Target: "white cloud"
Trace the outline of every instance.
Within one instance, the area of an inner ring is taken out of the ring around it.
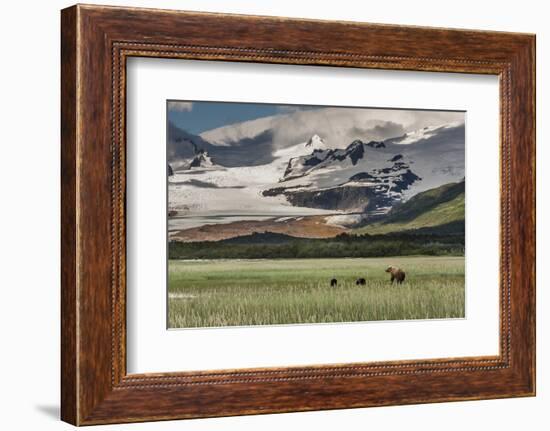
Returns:
[[[168,109],[171,111],[181,112],[190,111],[193,109],[193,103],[191,102],[177,101],[172,101],[168,102]]]
[[[443,124],[456,122],[464,123],[464,113],[460,112],[426,111],[377,109],[326,108],[313,110],[300,110],[230,125],[201,133],[201,137],[217,145],[229,145],[245,138],[253,138],[269,128],[273,134],[273,149],[285,148],[307,140],[314,134],[320,135],[329,147],[338,148],[346,147],[353,139],[372,140],[382,140],[399,136],[426,127],[439,126]]]

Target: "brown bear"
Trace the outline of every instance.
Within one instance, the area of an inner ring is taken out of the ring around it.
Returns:
[[[391,274],[390,282],[392,285],[395,279],[397,283],[397,284],[401,284],[405,279],[405,272],[399,268],[392,266],[390,266],[384,271]]]

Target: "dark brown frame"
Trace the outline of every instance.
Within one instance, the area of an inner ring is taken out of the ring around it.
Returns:
[[[345,408],[535,395],[535,35],[340,22],[78,5],[62,11],[61,45],[62,49],[62,150],[62,233],[61,418],[77,425]],[[125,343],[125,66],[128,56],[136,56],[428,71],[492,74],[500,76],[501,160],[501,202],[500,355],[493,357],[469,357],[393,362],[342,364],[319,366],[127,375]]]

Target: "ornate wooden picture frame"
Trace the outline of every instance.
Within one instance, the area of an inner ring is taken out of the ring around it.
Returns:
[[[535,395],[535,35],[341,22],[79,5],[62,10],[61,46],[62,50],[62,115],[62,234],[61,417],[66,422],[82,425],[391,405],[526,396]],[[126,235],[125,231],[126,155],[126,59],[134,56],[301,65],[324,65],[359,68],[469,73],[498,75],[500,84],[501,215],[500,220],[500,355],[487,357],[466,357],[420,360],[217,371],[128,374],[126,370]]]

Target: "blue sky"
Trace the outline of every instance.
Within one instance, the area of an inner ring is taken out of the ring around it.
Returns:
[[[289,111],[314,109],[315,107],[299,105],[290,105],[247,103],[221,102],[197,102],[177,101],[167,100],[168,114],[168,119],[177,126],[193,134],[199,134],[208,130],[227,125],[255,119]]]

